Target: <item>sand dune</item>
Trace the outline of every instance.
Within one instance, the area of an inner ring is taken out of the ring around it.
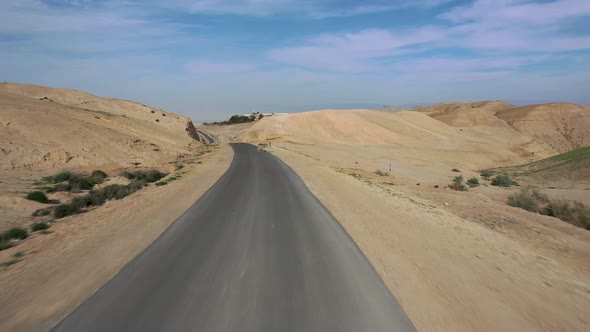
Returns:
[[[360,146],[366,149],[383,149],[389,151],[383,154],[393,154],[424,162],[443,161],[453,162],[473,170],[482,168],[530,162],[541,157],[548,157],[557,153],[552,147],[519,132],[500,120],[487,126],[477,126],[457,128],[422,112],[409,111],[399,112],[386,112],[363,110],[344,111],[325,110],[319,111],[277,116],[265,118],[255,124],[241,136],[241,140],[253,142],[271,140],[305,144],[323,145],[328,144]]]
[[[244,132],[240,139],[253,142],[271,140],[305,144],[333,144],[378,147],[396,150],[414,149],[414,156],[423,160],[453,161],[474,170],[481,168],[520,164],[552,156],[581,146],[590,145],[590,110],[582,106],[564,103],[519,107],[500,101],[448,103],[416,108],[410,111],[390,112],[363,110],[339,111],[335,109],[276,116],[263,119]]]
[[[496,116],[502,119],[513,128],[532,137],[537,141],[544,142],[548,144],[557,151],[561,153],[580,147],[590,145],[590,108],[579,105],[568,103],[554,103],[552,104],[532,105],[499,111]]]
[[[475,103],[451,103],[435,105],[413,109],[413,111],[422,112],[446,124],[457,127],[470,127],[486,133],[498,135],[509,135],[516,132],[529,137],[536,142],[547,144],[554,150],[554,154],[566,152],[572,149],[590,145],[590,109],[584,106],[568,103],[555,103],[517,107],[501,101],[488,101]]]
[[[2,83],[0,87],[0,134],[1,150],[0,169],[32,169],[36,170],[81,167],[101,167],[112,168],[132,166],[156,166],[183,154],[199,149],[203,146],[190,136],[196,134],[191,120],[185,117],[128,101],[100,98],[77,90],[57,89],[29,85]]]

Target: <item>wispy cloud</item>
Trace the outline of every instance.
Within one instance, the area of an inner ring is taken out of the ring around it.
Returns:
[[[552,61],[559,52],[590,50],[590,30],[583,34],[564,30],[562,23],[575,22],[577,18],[590,15],[590,2],[583,0],[562,0],[551,3],[532,3],[521,0],[477,0],[472,5],[454,8],[438,16],[447,23],[410,29],[372,29],[349,33],[325,34],[305,38],[297,45],[272,49],[268,54],[270,59],[282,63],[317,70],[360,73],[367,72],[387,72],[433,70],[444,68],[451,70],[514,70],[527,65]],[[455,54],[454,59],[432,56],[438,52],[450,52]],[[415,58],[411,61],[405,61],[404,56],[410,54]],[[470,57],[461,56],[462,53],[471,53]]]
[[[382,68],[372,60],[404,53],[404,48],[438,40],[447,33],[443,30],[431,27],[425,27],[416,30],[394,33],[388,30],[378,29],[364,30],[356,33],[334,34],[325,34],[308,38],[302,46],[297,46],[273,49],[269,53],[269,58],[275,61],[308,68],[332,71],[354,72],[373,71],[378,71]]]
[[[386,12],[407,8],[432,8],[453,0],[400,0],[396,1],[384,0],[349,1],[345,0],[170,0],[166,5],[187,10],[194,13],[221,15],[251,15],[256,16],[287,15],[291,14],[298,15],[308,18],[321,19],[331,17],[344,17]]]

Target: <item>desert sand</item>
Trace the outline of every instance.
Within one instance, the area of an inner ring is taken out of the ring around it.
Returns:
[[[518,108],[502,101],[446,104],[400,112],[360,110],[329,110],[268,117],[254,124],[206,128],[231,141],[273,142],[269,151],[285,161],[299,174],[310,189],[341,223],[370,260],[420,331],[588,331],[590,322],[586,317],[590,309],[590,233],[552,217],[540,215],[506,205],[507,195],[521,189],[492,187],[478,175],[483,169],[524,164],[554,155],[575,147],[588,145],[590,109],[570,104],[541,105]],[[542,183],[534,183],[550,196],[590,203],[589,179],[578,179],[579,189],[549,189]],[[465,192],[446,190],[447,184],[459,173],[466,178],[477,177],[482,185]],[[387,173],[391,165],[391,173],[385,176],[375,174],[376,169]]]
[[[166,172],[174,167],[167,164],[205,150],[204,145],[194,139],[197,135],[192,122],[189,118],[133,102],[98,97],[81,91],[10,83],[0,83],[0,204],[0,230],[30,224],[31,213],[44,205],[25,200],[24,195],[35,188],[34,183],[43,177],[64,170],[81,172],[99,169],[115,175],[125,169],[138,168],[157,168]],[[50,199],[61,199],[58,194],[49,195]]]

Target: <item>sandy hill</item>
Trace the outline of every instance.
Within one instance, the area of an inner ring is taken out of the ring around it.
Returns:
[[[76,90],[58,89],[30,85],[2,83],[0,87],[0,153],[0,169],[50,169],[84,167],[98,167],[115,168],[135,165],[148,166],[156,166],[202,147],[200,143],[194,140],[190,135],[196,135],[192,121],[185,117],[154,108],[128,101],[102,98]]]
[[[456,111],[475,109],[481,109],[486,110],[497,111],[511,108],[515,107],[515,106],[505,102],[495,100],[497,101],[466,102],[458,102],[442,103],[426,106],[419,106],[411,109],[412,111],[419,112],[423,112],[429,114],[437,114]]]
[[[386,112],[366,110],[341,111],[335,110],[318,111],[276,116],[262,119],[244,132],[240,138],[244,141],[254,142],[270,140],[283,141],[295,143],[323,145],[332,144],[358,146],[358,152],[368,151],[369,147],[383,150],[379,155],[389,158],[393,154],[399,158],[403,155],[414,160],[419,160],[424,163],[444,161],[473,169],[528,162],[557,154],[552,148],[543,142],[538,142],[506,125],[507,131],[499,136],[496,131],[485,132],[477,128],[456,128],[422,112],[409,111],[395,112]]]
[[[554,103],[550,104],[532,105],[499,111],[494,115],[504,121],[511,127],[534,138],[537,141],[545,142],[557,151],[562,153],[576,148],[590,145],[590,107],[583,106],[569,103]]]
[[[501,135],[509,135],[515,132],[531,137],[534,141],[546,144],[557,153],[563,153],[575,148],[590,145],[590,108],[569,103],[555,103],[517,107],[501,101],[485,101],[487,102],[470,103],[466,102],[441,104],[418,108],[412,110],[427,114],[433,118],[451,126],[463,128],[468,127],[475,129],[483,133]]]
[[[508,174],[516,178],[522,184],[548,187],[563,188],[578,188],[585,189],[590,186],[590,146],[579,148],[548,158],[522,165],[492,169],[493,174]]]

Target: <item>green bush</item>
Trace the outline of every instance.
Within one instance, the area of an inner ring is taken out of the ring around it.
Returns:
[[[101,170],[96,170],[92,172],[90,177],[98,184],[104,182],[104,180],[108,178],[108,174]]]
[[[105,187],[101,190],[104,196],[107,200],[112,199],[121,199],[129,195],[130,194],[129,187],[124,185],[114,184]]]
[[[448,185],[449,188],[453,190],[460,191],[468,191],[468,189],[463,182],[464,180],[462,176],[457,176],[453,178],[452,183]]]
[[[56,206],[53,211],[54,213],[54,217],[59,219],[70,215],[77,214],[80,212],[80,207],[75,205],[67,204],[61,204],[57,206]]]
[[[158,186],[163,186],[168,184],[168,182],[162,181],[155,183],[157,187]]]
[[[50,224],[45,222],[38,222],[40,223],[36,223],[32,224],[31,229],[33,232],[38,231],[45,230],[49,228],[50,226]]]
[[[489,179],[493,174],[494,173],[489,170],[485,170],[481,172],[480,175],[483,179],[488,180],[489,180]]]
[[[57,174],[51,177],[51,182],[56,183],[60,183],[66,181],[67,181],[74,175],[70,172],[66,171]]]
[[[374,173],[379,176],[387,176],[390,174],[387,172],[385,172],[378,169],[378,171],[377,169]]]
[[[168,174],[164,173],[163,173],[157,170],[149,170],[147,171],[142,171],[128,172],[124,173],[124,176],[128,178],[130,180],[142,180],[146,182],[147,183],[151,183],[156,182],[163,178]]]
[[[575,201],[571,202],[560,200],[550,200],[546,195],[541,193],[536,190],[530,188],[526,188],[518,192],[513,194],[508,197],[508,205],[518,207],[533,212],[554,217],[578,227],[590,230],[590,208],[579,202]]]
[[[146,182],[143,180],[133,180],[128,184],[129,192],[130,194],[135,192],[141,189],[146,186]]]
[[[56,191],[55,187],[47,187],[45,190],[46,193],[55,193],[57,190]]]
[[[61,183],[54,186],[54,190],[57,192],[67,192],[71,191],[71,187],[69,184],[65,183]]]
[[[504,187],[517,186],[515,185],[519,185],[511,179],[508,175],[502,174],[497,176],[491,181],[491,185],[495,186]]]
[[[454,168],[450,171],[455,172],[462,172],[459,170],[460,169]]]
[[[77,176],[73,176],[68,180],[68,184],[71,192],[78,192],[86,190],[90,190],[96,183],[90,178],[81,177]]]
[[[7,231],[5,231],[2,235],[2,240],[7,241],[7,240],[16,239],[22,240],[27,238],[28,236],[28,232],[26,229],[20,228],[13,228]]]
[[[47,197],[43,192],[39,191],[34,191],[27,194],[26,198],[29,200],[36,201],[38,202],[47,204],[49,201]]]
[[[479,182],[477,178],[473,177],[469,179],[468,178],[467,182],[466,182],[469,187],[475,187],[479,186]]]
[[[547,196],[533,189],[527,187],[519,192],[511,194],[508,198],[508,205],[515,207],[519,207],[528,211],[540,213],[544,210],[544,206],[549,200]]]

